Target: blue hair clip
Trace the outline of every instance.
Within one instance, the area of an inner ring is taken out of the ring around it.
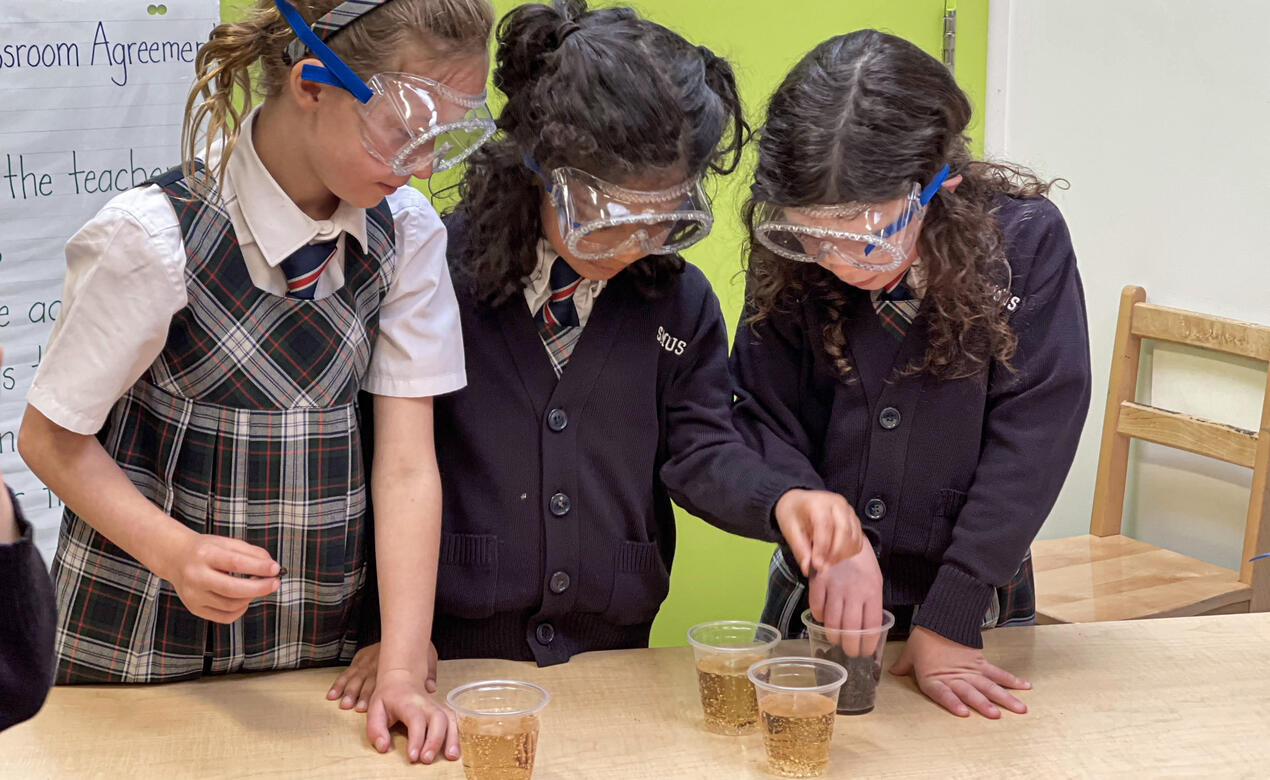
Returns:
[[[309,81],[326,84],[347,90],[361,103],[366,104],[374,94],[369,86],[360,78],[311,30],[297,10],[286,0],[274,0],[275,5],[301,42],[326,66],[320,67],[306,64],[301,71],[301,77]]]
[[[1257,555],[1250,559],[1249,558],[1250,562],[1265,558],[1270,557],[1270,552]]]

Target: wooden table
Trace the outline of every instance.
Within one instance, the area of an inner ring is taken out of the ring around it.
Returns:
[[[884,675],[876,710],[870,715],[838,718],[827,777],[1029,777],[1139,775],[1265,776],[1270,773],[1270,614],[1003,629],[984,634],[990,658],[1031,680],[1035,690],[1021,694],[1031,713],[992,721],[976,716],[963,720],[944,713],[920,694],[911,680]],[[58,688],[37,718],[0,735],[0,778],[250,776],[459,778],[459,763],[409,767],[404,762],[404,738],[396,738],[392,755],[377,755],[364,738],[364,718],[323,699],[334,673],[328,669],[216,679],[162,686]],[[703,730],[691,652],[686,647],[585,654],[551,669],[490,659],[441,663],[442,690],[471,680],[510,677],[541,683],[554,697],[543,715],[536,779],[675,778],[765,778],[761,737],[718,737]],[[892,661],[901,646],[893,644],[886,653]]]

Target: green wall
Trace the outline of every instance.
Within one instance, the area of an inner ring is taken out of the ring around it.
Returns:
[[[645,0],[633,4],[642,14],[672,28],[732,61],[753,125],[758,125],[766,99],[786,72],[807,51],[824,38],[864,27],[875,27],[907,38],[938,57],[941,46],[944,0]],[[670,594],[653,628],[654,645],[683,644],[686,629],[698,621],[723,618],[755,619],[761,609],[771,546],[730,536],[682,512],[679,517],[679,541]],[[717,223],[711,236],[688,252],[688,258],[706,272],[721,300],[729,327],[734,328],[743,298],[740,250],[742,233],[737,213],[748,182],[750,160],[735,176],[711,183]],[[977,150],[982,148],[982,109],[984,105],[988,0],[962,0],[958,3],[956,75],[977,110],[971,131]],[[247,0],[222,0],[222,14],[228,20],[249,4]],[[494,0],[499,15],[518,4],[515,0]],[[597,1],[596,6],[615,4]]]

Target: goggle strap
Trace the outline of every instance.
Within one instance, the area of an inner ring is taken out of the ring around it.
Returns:
[[[297,10],[286,0],[274,0],[276,6],[297,37],[326,67],[322,70],[305,66],[300,75],[308,80],[339,87],[347,90],[361,103],[366,104],[373,95],[372,90],[311,30]],[[319,76],[319,78],[311,78],[307,74]]]
[[[312,82],[325,84],[341,88],[345,87],[326,67],[310,64],[306,64],[302,67],[301,76],[304,80]]]
[[[920,193],[919,202],[921,206],[926,206],[936,193],[947,177],[950,171],[949,165],[945,164],[937,173],[931,181]]]
[[[949,174],[950,168],[946,163],[935,175],[925,188],[921,192],[919,196],[919,207],[925,207],[934,196]],[[877,234],[879,238],[885,239],[903,229],[912,219],[912,211],[903,214],[899,219],[887,226]],[[864,251],[865,256],[869,255],[875,246],[871,244]]]
[[[540,167],[533,158],[527,154],[523,154],[522,159],[523,163],[532,173],[536,175],[543,184],[546,192],[552,195],[553,187],[552,183],[542,174]]]

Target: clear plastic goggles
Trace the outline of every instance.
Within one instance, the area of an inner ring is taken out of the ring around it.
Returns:
[[[486,141],[495,132],[495,122],[485,102],[485,94],[463,95],[433,80],[405,73],[380,73],[371,78],[369,85],[374,95],[360,106],[362,141],[368,152],[389,167],[398,175],[406,175],[429,168],[434,171],[442,171],[461,163]]]
[[[905,263],[915,248],[926,206],[947,177],[949,170],[945,165],[924,188],[914,182],[907,196],[882,204],[849,203],[832,205],[790,206],[760,203],[756,211],[755,237],[758,242],[780,257],[799,262],[849,266],[876,273],[896,270]]]
[[[637,249],[645,254],[674,254],[698,242],[710,232],[713,224],[712,211],[699,179],[694,178],[672,188],[654,192],[628,189],[602,180],[578,169],[565,167],[554,170],[544,182],[558,219],[559,231],[570,253],[579,259],[594,260],[616,257]],[[537,167],[527,160],[530,167],[537,172]]]
[[[296,34],[299,43],[322,62],[322,66],[305,64],[300,75],[306,80],[338,87],[351,93],[360,102],[361,140],[368,153],[392,169],[397,176],[445,170],[463,161],[493,135],[496,125],[486,103],[486,94],[464,95],[436,81],[406,73],[379,73],[365,83],[310,29],[292,5],[285,0],[275,0],[276,6]],[[288,57],[296,56],[288,49]]]

